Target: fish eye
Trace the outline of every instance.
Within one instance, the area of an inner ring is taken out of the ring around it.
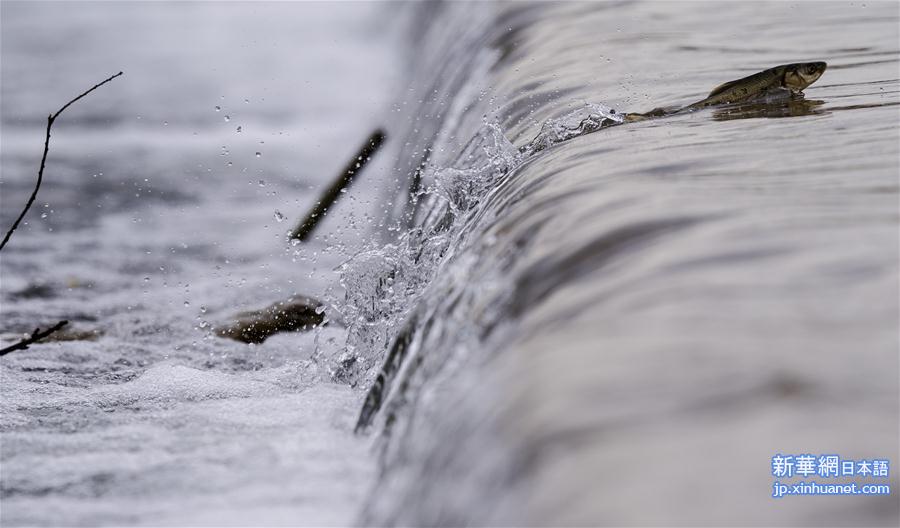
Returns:
[[[814,74],[817,70],[816,66],[814,65],[808,65],[805,69],[807,74]]]

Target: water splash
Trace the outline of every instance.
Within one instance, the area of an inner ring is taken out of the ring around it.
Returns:
[[[440,168],[433,170],[431,175],[435,183],[434,192],[447,200],[455,212],[465,211],[472,208],[492,185],[496,179],[510,172],[520,165],[524,159],[523,155],[506,137],[498,123],[491,122],[486,124],[462,151],[458,159],[461,162],[470,161],[481,162],[481,165]]]
[[[605,105],[589,103],[574,111],[547,121],[533,140],[520,149],[510,142],[497,122],[486,122],[447,167],[425,167],[423,180],[433,182],[418,193],[426,215],[392,244],[372,247],[358,253],[339,267],[340,283],[345,292],[343,299],[329,299],[347,324],[347,339],[344,353],[335,369],[335,381],[372,387],[380,368],[382,373],[372,391],[378,390],[377,402],[367,402],[370,415],[379,409],[392,381],[417,348],[409,345],[417,331],[418,322],[427,321],[444,299],[439,295],[428,295],[427,290],[454,291],[453,284],[471,282],[472,264],[459,257],[467,221],[480,210],[477,206],[502,179],[509,177],[526,162],[540,152],[561,142],[623,122],[623,117]],[[504,283],[497,276],[488,281],[475,281],[495,285]],[[347,358],[353,358],[351,369],[341,367],[350,364]],[[440,284],[433,283],[436,276],[441,276]]]
[[[594,103],[586,103],[584,107],[575,110],[558,118],[550,119],[544,123],[538,135],[522,149],[522,155],[530,156],[559,143],[611,126],[623,123],[625,117],[606,105]]]

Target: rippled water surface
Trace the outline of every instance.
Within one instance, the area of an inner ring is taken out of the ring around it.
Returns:
[[[2,226],[9,226],[33,186],[43,138],[44,116],[99,80],[121,69],[126,74],[70,107],[55,125],[46,175],[37,202],[2,254],[2,332],[4,346],[35,327],[68,318],[73,340],[40,345],[1,358],[2,525],[345,525],[353,521],[372,474],[373,461],[363,439],[350,434],[362,396],[348,386],[332,383],[325,357],[342,352],[342,331],[337,327],[314,334],[277,335],[259,347],[214,337],[212,330],[242,310],[262,308],[295,293],[322,296],[334,283],[332,269],[347,257],[344,249],[369,227],[364,196],[343,205],[342,219],[321,232],[324,238],[302,247],[289,245],[284,237],[314,200],[316,186],[332,177],[386,107],[396,65],[389,23],[375,4],[103,3],[16,3],[2,2]],[[362,94],[347,80],[364,74],[368,89]]]
[[[897,525],[897,496],[771,499],[770,458],[778,452],[838,453],[846,458],[898,458],[898,338],[900,7],[892,2],[686,2],[496,3],[436,4],[191,4],[184,15],[155,4],[115,4],[99,32],[96,7],[48,18],[47,4],[3,6],[3,222],[14,216],[11,200],[30,191],[44,114],[75,91],[120,68],[127,74],[85,101],[54,134],[53,166],[35,209],[2,257],[4,337],[68,316],[80,330],[101,332],[96,339],[45,344],[2,358],[3,524],[124,524],[679,525]],[[719,84],[786,62],[827,60],[828,71],[798,99],[723,107],[621,125],[621,114],[691,104]],[[210,328],[242,309],[262,307],[295,292],[324,297],[335,324],[307,334],[280,335],[252,348],[213,337]],[[312,244],[292,247],[283,238],[318,189],[376,123],[387,126],[389,142]]]

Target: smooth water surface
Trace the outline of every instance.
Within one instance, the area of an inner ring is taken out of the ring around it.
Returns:
[[[426,233],[412,237],[436,254],[434,279],[423,289],[390,353],[404,360],[391,368],[373,424],[381,433],[385,471],[365,517],[374,524],[651,525],[895,525],[899,516],[896,497],[807,497],[772,500],[770,458],[777,452],[841,453],[846,458],[895,457],[898,451],[898,177],[900,173],[898,5],[890,3],[603,3],[492,5],[477,16],[490,29],[472,40],[480,54],[466,90],[434,107],[447,110],[430,158],[416,222]],[[782,63],[826,60],[830,68],[801,101],[727,107],[606,128],[520,159],[516,154],[551,120],[592,102],[627,111],[685,105],[703,98],[714,86]],[[437,76],[452,88],[452,71]],[[498,127],[512,144],[495,137]]]

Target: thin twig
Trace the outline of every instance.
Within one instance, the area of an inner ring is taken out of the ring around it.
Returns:
[[[40,340],[45,338],[69,324],[67,320],[62,320],[52,327],[42,332],[40,328],[36,328],[29,338],[23,339],[16,343],[0,350],[0,357],[17,350],[23,350],[27,349],[29,345],[33,344]]]
[[[5,246],[34,202],[42,182],[43,174],[49,150],[49,144],[52,125],[59,115],[71,105],[101,86],[122,75],[121,71],[116,74],[95,85],[67,103],[56,112],[48,116],[43,155],[42,157],[37,180],[34,190],[24,208],[10,229],[6,233],[0,246],[1,251]]]

